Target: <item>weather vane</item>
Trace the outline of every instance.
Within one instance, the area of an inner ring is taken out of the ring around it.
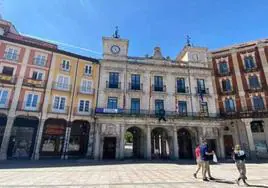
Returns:
[[[186,46],[190,46],[189,47],[191,46],[191,40],[190,42],[191,38],[188,34],[186,37]]]
[[[113,35],[114,38],[120,38],[118,26],[116,26],[115,29],[115,31]]]

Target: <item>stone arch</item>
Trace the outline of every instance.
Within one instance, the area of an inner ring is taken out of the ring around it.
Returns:
[[[170,132],[168,129],[161,127],[156,127],[152,129],[151,134],[151,146],[152,158],[157,159],[167,159],[171,157],[171,154],[170,156],[172,149],[171,150],[172,137],[170,136]]]

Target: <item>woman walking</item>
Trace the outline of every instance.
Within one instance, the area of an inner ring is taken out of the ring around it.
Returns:
[[[236,145],[234,151],[233,156],[233,160],[234,158],[235,163],[240,175],[239,174],[239,178],[236,181],[237,184],[239,185],[241,178],[243,182],[247,187],[248,185],[248,183],[246,181],[247,177],[246,176],[246,168],[245,163],[246,155],[244,151],[242,150],[241,149],[240,145]]]

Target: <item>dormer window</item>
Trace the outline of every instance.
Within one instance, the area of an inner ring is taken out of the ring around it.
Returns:
[[[252,70],[252,69],[256,68],[256,65],[254,61],[253,56],[247,56],[245,57],[244,58],[244,62],[245,70],[248,71]]]

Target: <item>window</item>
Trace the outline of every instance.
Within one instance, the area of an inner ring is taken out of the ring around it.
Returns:
[[[163,85],[163,77],[161,76],[155,76],[154,79],[154,91],[163,91],[164,90]]]
[[[8,100],[8,90],[0,89],[0,107],[6,107]]]
[[[109,88],[119,88],[119,73],[114,72],[110,72],[109,75]]]
[[[264,108],[264,102],[262,97],[260,96],[253,96],[253,101],[254,109],[257,110],[263,110]]]
[[[42,55],[37,55],[34,60],[34,64],[41,66],[45,66],[46,62],[46,57]]]
[[[249,76],[248,80],[249,78],[249,84],[250,88],[251,88],[255,89],[260,87],[259,81],[257,76],[255,75],[253,76]]]
[[[85,65],[84,71],[85,75],[91,75],[92,71],[92,66],[90,65]]]
[[[204,79],[197,79],[197,92],[200,93],[206,93],[205,84],[205,83]]]
[[[42,80],[43,78],[43,73],[41,72],[33,71],[32,75],[32,79],[35,80]]]
[[[14,68],[10,67],[8,67],[4,66],[2,70],[2,74],[9,76],[13,76],[13,74]]]
[[[89,112],[90,108],[90,101],[86,100],[80,100],[79,105],[79,112]]]
[[[117,98],[115,97],[109,97],[108,100],[107,108],[110,109],[117,109]]]
[[[246,70],[250,70],[256,67],[255,66],[254,60],[252,56],[246,56],[248,57],[244,57],[244,65]]]
[[[200,112],[203,113],[208,113],[208,106],[207,102],[201,102],[200,105]]]
[[[60,76],[58,77],[57,88],[61,89],[65,89],[68,90],[69,88],[69,77],[65,76]]]
[[[158,114],[159,114],[160,110],[163,109],[164,109],[164,100],[160,100],[159,99],[155,100],[155,113]]]
[[[67,60],[63,60],[61,66],[61,68],[65,71],[69,71],[70,69],[70,62]]]
[[[225,106],[226,112],[234,112],[235,110],[235,104],[233,99],[225,99]]]
[[[186,115],[187,113],[187,102],[185,101],[178,101],[178,110],[179,114]]]
[[[132,74],[131,77],[131,89],[134,90],[140,90],[141,89],[140,86],[140,75],[138,74]]]
[[[177,81],[177,92],[180,93],[185,93],[186,92],[185,87],[185,79],[183,78],[178,78]]]
[[[131,101],[131,113],[139,113],[140,111],[140,99],[136,98],[132,98]]]
[[[28,94],[26,98],[25,108],[27,109],[28,108],[36,108],[37,107],[38,99],[38,95],[34,94]]]
[[[225,62],[220,62],[219,65],[219,73],[221,74],[225,74],[229,72],[228,66],[227,62],[223,61]]]
[[[18,60],[18,50],[17,49],[9,48],[5,53],[4,58],[10,60]]]
[[[231,91],[231,83],[229,79],[225,79],[227,80],[222,80],[222,90],[226,92],[227,91]]]
[[[61,97],[57,96],[54,98],[53,109],[55,110],[59,110],[64,111],[65,109],[65,107],[66,97]]]
[[[80,91],[86,93],[91,93],[92,91],[92,81],[90,80],[82,80],[81,88]]]
[[[264,132],[264,128],[262,122],[260,121],[255,121],[251,122],[251,130],[253,133]]]

